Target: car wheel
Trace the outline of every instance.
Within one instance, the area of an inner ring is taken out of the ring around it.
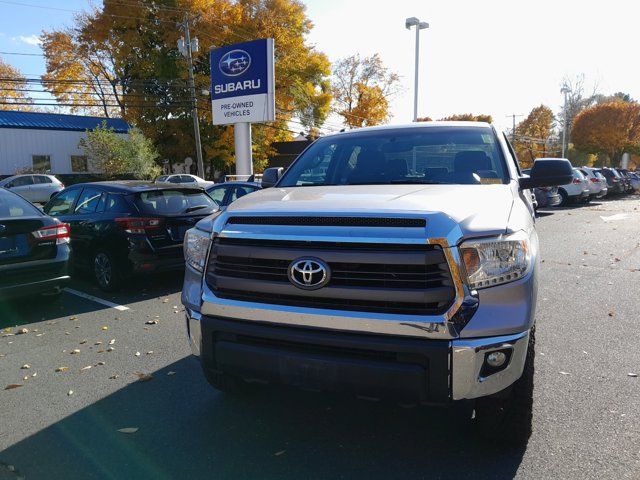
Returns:
[[[559,192],[561,199],[559,206],[564,206],[568,205],[569,201],[569,199],[568,195],[565,190],[560,190]]]
[[[120,273],[116,263],[113,258],[109,253],[103,251],[99,251],[94,255],[93,266],[93,272],[96,282],[101,289],[107,291],[116,291],[120,286]]]
[[[532,429],[533,393],[534,381],[535,337],[535,327],[530,332],[527,354],[522,376],[512,385],[507,395],[503,392],[476,400],[474,425],[482,437],[503,443],[507,445],[520,446],[526,445]]]

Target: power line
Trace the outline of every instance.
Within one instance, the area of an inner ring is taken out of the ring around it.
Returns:
[[[0,55],[9,55],[28,56],[46,56],[42,53],[36,53],[16,52],[12,52],[0,51]]]

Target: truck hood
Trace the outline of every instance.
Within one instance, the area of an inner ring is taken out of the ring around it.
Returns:
[[[501,234],[505,231],[513,204],[513,193],[509,185],[370,185],[269,188],[241,198],[229,206],[224,216],[244,215],[359,216],[401,216],[427,218],[427,224],[437,228],[437,232],[428,227],[429,235],[448,237],[456,230],[455,238],[477,235]]]

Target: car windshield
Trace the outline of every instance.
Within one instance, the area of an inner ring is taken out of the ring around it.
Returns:
[[[317,141],[299,157],[284,175],[278,187],[334,185],[404,184],[499,184],[508,182],[504,159],[493,130],[489,127],[473,126],[429,126],[422,128],[407,128],[356,132],[324,138]]]
[[[176,189],[166,190],[164,189],[138,193],[135,197],[134,202],[141,213],[148,214],[174,215],[195,212],[199,214],[205,214],[210,213],[217,209],[217,205],[205,192],[196,190],[182,190]]]

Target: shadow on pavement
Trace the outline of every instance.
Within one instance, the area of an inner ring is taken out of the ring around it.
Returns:
[[[474,437],[464,421],[445,410],[410,409],[304,392],[262,390],[248,397],[235,397],[218,393],[207,385],[194,358],[186,358],[154,373],[152,381],[134,383],[19,442],[0,453],[0,463],[15,465],[27,479],[178,478],[188,479],[211,478],[289,478],[293,479],[328,478],[511,478],[515,475],[525,450],[509,451]],[[137,433],[125,434],[116,431],[125,427],[139,427]]]
[[[54,299],[44,296],[33,296],[25,298],[19,298],[0,302],[0,329],[55,319],[61,317],[79,315],[102,310],[109,308],[105,305],[64,292],[59,299]],[[146,300],[155,297],[165,296],[177,293],[181,290],[183,276],[182,272],[158,274],[152,278],[131,280],[131,284],[124,286],[121,291],[113,293],[103,292],[85,276],[74,277],[69,287],[87,294],[122,305]]]

